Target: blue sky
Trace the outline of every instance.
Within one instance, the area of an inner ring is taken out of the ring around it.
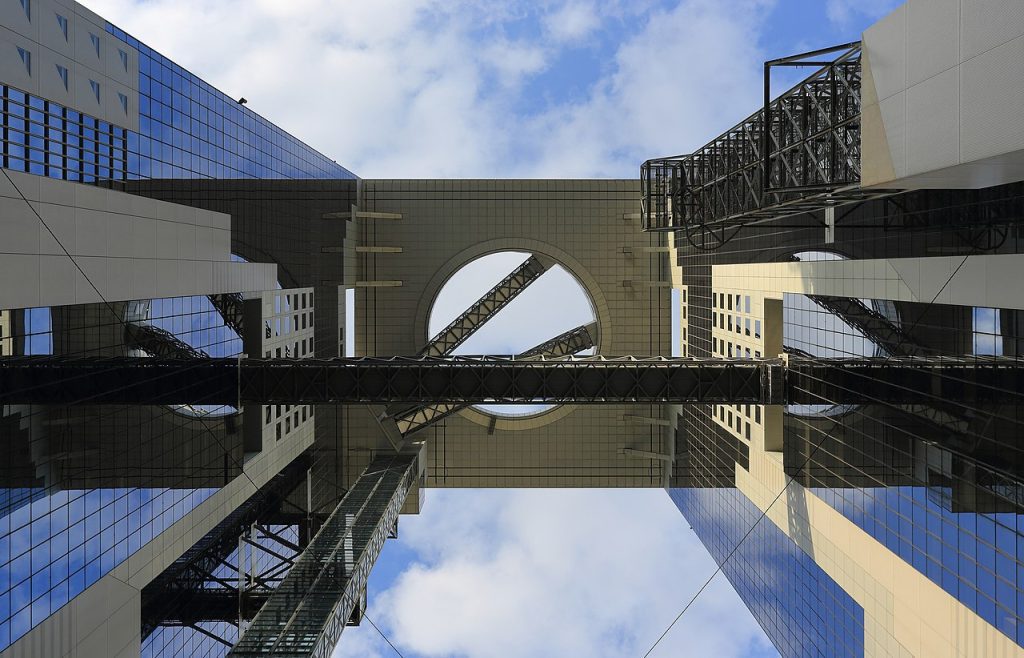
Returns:
[[[306,0],[85,0],[86,5],[232,96],[245,96],[253,109],[366,178],[634,177],[646,157],[688,152],[754,112],[761,101],[763,60],[857,39],[864,28],[898,4],[891,0]],[[662,491],[435,491],[429,491],[422,514],[402,519],[399,540],[389,542],[371,581],[371,615],[408,658],[444,656],[642,655],[715,566]],[[721,576],[704,593],[654,655],[772,656],[770,645]],[[394,655],[368,625],[346,631],[338,656]]]

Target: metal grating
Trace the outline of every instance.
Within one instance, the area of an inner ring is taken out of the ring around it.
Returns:
[[[889,193],[860,190],[861,42],[855,42],[766,62],[764,66],[764,107],[692,154],[647,160],[641,167],[642,217],[645,230],[685,230],[696,246],[707,248],[725,242],[737,228],[753,221],[774,219]],[[771,72],[774,67],[814,66],[814,73],[772,101],[770,97]]]
[[[520,354],[517,358],[526,359],[539,356],[550,358],[573,355],[595,346],[596,322],[591,324],[571,329]],[[408,436],[429,426],[471,405],[463,404],[436,404],[415,407],[392,415],[402,436]]]
[[[429,342],[420,352],[420,356],[432,356],[437,357],[449,355],[488,320],[546,272],[547,268],[536,256],[532,255],[496,285],[434,337]]]
[[[254,619],[251,625],[228,655],[238,658],[252,658],[263,656],[329,658],[343,631],[356,609],[371,569],[386,539],[396,526],[399,513],[416,478],[416,455],[393,455],[375,459],[347,493]]]

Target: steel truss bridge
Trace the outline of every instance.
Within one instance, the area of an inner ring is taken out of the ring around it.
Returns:
[[[330,359],[220,358],[196,359],[170,358],[24,356],[0,358],[0,404],[357,404],[410,405],[544,402],[582,404],[851,404],[877,401],[906,404],[925,404],[937,400],[963,400],[975,403],[1018,403],[1024,387],[1024,362],[1012,357],[918,357],[745,359],[637,357],[580,357],[519,359],[515,357],[371,357]]]
[[[860,189],[861,42],[854,42],[769,61],[764,63],[764,103],[761,109],[692,154],[652,159],[641,165],[642,217],[645,230],[672,231],[682,229],[695,247],[712,248],[725,242],[740,227],[759,220],[768,220],[888,193]],[[771,76],[774,68],[815,67],[814,73],[771,101]]]

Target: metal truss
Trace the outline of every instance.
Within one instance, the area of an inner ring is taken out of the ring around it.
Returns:
[[[756,220],[782,217],[883,194],[860,189],[861,43],[855,42],[766,62],[764,66],[764,107],[692,154],[648,160],[641,166],[642,217],[645,230],[687,230],[692,243],[696,239],[703,241],[697,246],[708,248],[723,243],[737,227]],[[772,68],[814,66],[815,72],[772,102],[770,94]]]
[[[525,359],[541,356],[551,358],[574,355],[595,346],[596,322],[591,324],[571,329],[520,354],[517,358]],[[392,415],[403,438],[432,425],[446,417],[470,406],[465,404],[435,404],[433,405],[420,406]]]
[[[510,357],[368,357],[332,359],[218,358],[189,360],[144,358],[33,356],[0,358],[0,404],[27,403],[80,404],[302,404],[317,403],[418,405],[539,402],[586,404],[647,403],[733,403],[774,404],[782,401],[782,366],[779,360],[727,360],[715,358],[615,357],[571,357],[550,361],[538,356],[527,360]]]
[[[421,350],[420,355],[437,357],[449,355],[497,312],[503,308],[545,272],[547,268],[535,255],[531,256],[486,293],[476,302],[429,341],[426,347]]]
[[[793,404],[867,404],[881,402],[906,405],[927,405],[943,407],[948,405],[1017,404],[1024,402],[1024,362],[1014,357],[901,357],[818,359],[791,358],[786,369],[786,399]]]
[[[238,293],[224,293],[209,295],[208,298],[216,310],[220,313],[226,326],[234,330],[240,337],[244,335],[244,301],[242,295]]]
[[[221,621],[238,624],[252,619],[288,570],[311,533],[311,516],[302,510],[286,512],[286,498],[306,479],[310,461],[308,454],[303,454],[283,469],[256,493],[239,506],[143,589],[141,611],[143,639],[159,626],[185,626],[197,629],[196,624],[206,621]],[[282,536],[278,528],[283,525],[298,525],[300,541],[296,543]],[[263,559],[245,561],[243,551],[248,547],[249,551],[262,553]]]
[[[386,539],[392,535],[405,500],[416,479],[416,455],[403,455],[379,457],[371,463],[344,497],[249,626],[229,655],[238,658],[277,656],[328,658],[357,607],[371,569]]]
[[[866,305],[862,300],[854,298],[810,295],[810,299],[823,308],[837,316],[860,331],[869,339],[891,355],[898,356],[922,356],[922,347],[897,324],[874,309]]]
[[[174,358],[190,359],[208,358],[205,353],[194,348],[170,332],[151,324],[129,323],[124,324],[125,345],[139,349],[155,357],[162,358]]]
[[[904,404],[929,404],[941,400],[1019,404],[1024,386],[1024,362],[1014,357],[900,357],[840,359],[810,358],[764,359],[593,357],[570,357],[552,361],[539,357],[527,360],[510,357],[410,357],[318,359],[177,359],[43,356],[20,356],[0,358],[0,404],[451,404],[546,402],[582,404],[849,404],[880,401]]]

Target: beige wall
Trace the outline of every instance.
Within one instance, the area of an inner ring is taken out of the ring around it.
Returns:
[[[1024,5],[1018,0],[909,0],[863,34],[862,186],[886,188],[977,188],[1024,180],[1024,115],[1018,110],[1024,103]]]
[[[401,247],[401,253],[360,253],[358,281],[393,282],[387,287],[359,287],[356,294],[357,354],[387,355],[416,353],[427,341],[427,318],[433,299],[449,276],[469,261],[488,253],[506,250],[529,251],[547,256],[567,267],[586,288],[597,307],[600,351],[607,355],[670,355],[670,290],[667,253],[654,250],[664,240],[659,234],[642,232],[639,220],[639,190],[636,181],[483,180],[463,181],[405,181],[363,180],[360,211],[399,214],[401,219],[357,218],[358,247]],[[670,451],[670,427],[635,421],[635,417],[665,420],[668,412],[659,406],[602,406],[564,406],[542,416],[525,419],[500,419],[489,432],[490,416],[468,411],[447,419],[443,427],[427,429],[416,437],[425,440],[428,487],[663,486],[665,465],[657,459],[621,454],[624,447],[661,455]],[[348,414],[346,429],[350,479],[366,465],[370,448],[385,445],[379,428],[369,415],[354,409]]]

